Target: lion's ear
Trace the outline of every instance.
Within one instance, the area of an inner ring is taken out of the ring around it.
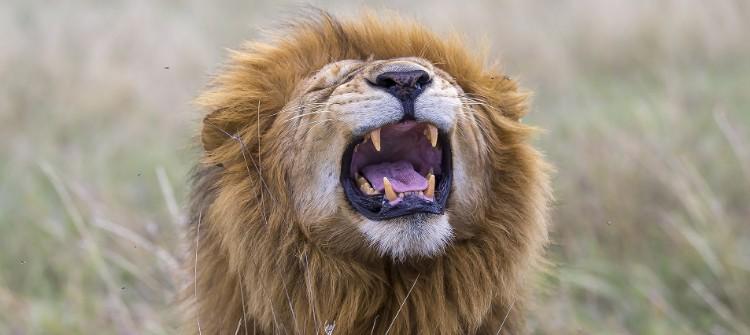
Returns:
[[[237,129],[230,129],[229,125],[231,124],[230,120],[222,119],[222,114],[226,112],[224,108],[213,111],[203,118],[200,140],[206,153],[209,153],[216,149],[228,140],[230,140]]]
[[[501,112],[503,116],[515,121],[520,120],[528,111],[528,100],[531,92],[522,90],[516,81],[507,76],[494,73],[489,73],[477,80],[478,85],[475,87],[476,93],[484,99],[487,104],[491,106],[494,110]]]
[[[234,148],[237,149],[253,143],[272,126],[278,112],[283,108],[280,98],[276,101],[263,101],[259,98],[251,97],[242,97],[231,100],[208,101],[209,94],[204,94],[199,101],[205,109],[212,110],[203,118],[200,135],[200,140],[204,150],[214,160],[221,161],[235,156],[236,152],[229,150],[217,150],[225,146],[229,143],[241,141],[240,145]],[[217,107],[218,106],[230,106],[228,107]]]

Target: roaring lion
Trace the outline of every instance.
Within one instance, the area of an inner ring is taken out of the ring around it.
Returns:
[[[204,334],[485,334],[524,332],[524,310],[534,273],[538,272],[547,238],[546,212],[549,195],[546,163],[528,141],[535,129],[520,122],[527,109],[527,96],[514,81],[470,51],[458,37],[441,38],[411,20],[366,14],[353,20],[340,20],[321,12],[287,25],[263,42],[251,42],[236,52],[197,102],[207,110],[200,137],[205,152],[194,174],[190,219],[193,253],[186,265],[195,276],[186,296],[192,301],[187,333]]]

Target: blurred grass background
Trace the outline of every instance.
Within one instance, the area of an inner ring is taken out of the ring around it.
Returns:
[[[510,75],[535,92],[533,111],[526,121],[546,129],[537,142],[558,169],[554,182],[557,200],[553,214],[553,244],[548,253],[556,266],[547,279],[529,326],[532,333],[549,334],[750,334],[750,58],[750,3],[742,0],[474,1],[435,0],[418,4],[391,0],[368,4],[377,8],[388,7],[420,19],[441,33],[457,29],[474,41],[488,40]],[[183,281],[178,275],[188,169],[199,153],[194,140],[200,113],[189,104],[224,58],[225,50],[258,35],[257,29],[291,12],[295,5],[268,1],[66,1],[6,0],[0,3],[0,282],[0,334],[169,334],[175,332],[174,296]],[[312,3],[340,14],[355,13],[364,3],[332,0]]]

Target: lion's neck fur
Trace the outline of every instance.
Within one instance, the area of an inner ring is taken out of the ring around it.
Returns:
[[[187,292],[196,299],[195,319],[200,322],[202,334],[230,333],[236,331],[260,334],[282,333],[295,334],[325,333],[326,326],[335,327],[336,334],[486,334],[495,334],[502,324],[503,332],[517,332],[523,323],[520,317],[523,300],[522,278],[514,277],[529,272],[524,268],[535,261],[524,257],[528,252],[523,241],[512,240],[508,235],[482,233],[472,240],[455,243],[443,256],[410,264],[397,264],[388,259],[377,261],[356,260],[347,256],[335,255],[314,245],[290,221],[294,219],[281,210],[263,209],[260,202],[239,206],[229,199],[251,188],[252,179],[231,191],[215,192],[216,188],[200,187],[200,184],[213,185],[221,183],[222,168],[213,167],[198,172],[196,189],[214,190],[193,194],[193,237],[196,242],[195,283]],[[284,202],[276,199],[275,208],[284,208]],[[226,174],[241,179],[238,173]]]

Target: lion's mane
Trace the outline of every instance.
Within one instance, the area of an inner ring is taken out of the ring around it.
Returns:
[[[459,37],[441,38],[414,22],[398,18],[381,19],[371,13],[345,22],[322,13],[286,25],[268,41],[250,43],[231,53],[231,59],[198,101],[209,113],[204,120],[201,137],[205,154],[195,170],[190,212],[190,232],[194,255],[185,264],[195,276],[185,294],[190,306],[186,332],[208,334],[247,333],[260,334],[281,333],[296,334],[324,332],[326,326],[333,327],[334,334],[495,334],[503,323],[503,333],[523,332],[523,312],[531,277],[540,263],[547,236],[545,212],[548,196],[546,168],[538,153],[527,142],[533,129],[518,121],[526,111],[526,96],[511,79],[470,52]],[[492,193],[476,200],[476,211],[465,217],[451,217],[475,228],[472,238],[452,243],[441,257],[400,264],[386,258],[361,260],[354,255],[332,253],[312,242],[306,231],[298,225],[285,174],[290,168],[283,158],[292,155],[282,135],[284,122],[275,122],[280,110],[294,100],[298,83],[328,63],[345,59],[387,59],[408,56],[423,57],[454,77],[466,94],[483,103],[475,107],[480,129],[489,147],[488,186]]]

